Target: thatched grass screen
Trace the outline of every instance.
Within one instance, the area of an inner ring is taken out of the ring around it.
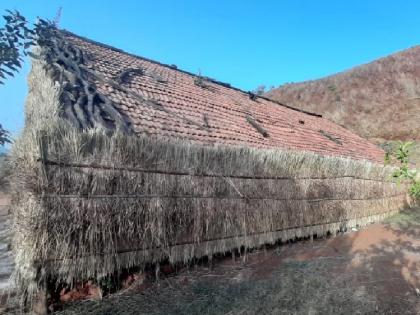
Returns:
[[[389,181],[392,168],[364,161],[317,155],[312,153],[219,146],[210,147],[179,140],[167,140],[144,136],[140,137],[116,132],[110,135],[100,130],[80,131],[58,117],[59,89],[48,76],[41,62],[35,60],[29,81],[31,92],[27,102],[25,131],[13,147],[13,163],[16,175],[13,181],[14,200],[13,207],[15,237],[13,246],[16,256],[16,280],[23,296],[37,292],[49,275],[60,281],[72,282],[76,279],[97,278],[120,269],[168,259],[172,262],[186,262],[192,258],[224,252],[240,247],[248,248],[310,235],[323,235],[381,219],[400,210],[406,202],[405,187]]]
[[[63,124],[33,133],[32,146],[24,145],[21,152],[15,150],[17,164],[21,174],[15,199],[15,243],[18,279],[25,288],[36,287],[44,274],[51,273],[65,281],[102,276],[119,269],[159,261],[167,257],[171,262],[186,262],[192,258],[228,251],[242,246],[248,248],[315,234],[320,235],[375,221],[396,212],[403,207],[406,198],[404,188],[389,181],[390,169],[367,162],[305,153],[228,147],[206,147],[178,141],[170,141],[117,134],[109,136],[100,131],[81,132]]]

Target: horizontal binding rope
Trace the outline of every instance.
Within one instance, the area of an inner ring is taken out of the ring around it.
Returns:
[[[37,161],[42,163],[46,165],[66,167],[77,168],[88,168],[104,170],[137,172],[157,174],[172,175],[186,176],[209,177],[231,178],[242,179],[271,180],[303,180],[307,179],[316,180],[337,179],[344,178],[350,178],[383,183],[393,183],[393,182],[360,177],[348,175],[339,176],[331,177],[289,177],[267,176],[258,176],[236,175],[224,175],[204,173],[193,173],[178,171],[153,170],[149,169],[130,167],[120,167],[96,164],[72,163],[59,162],[46,159],[38,158]]]
[[[326,222],[314,224],[299,226],[288,227],[283,229],[279,229],[270,231],[265,231],[257,232],[250,234],[240,234],[233,236],[225,236],[218,238],[204,239],[197,242],[180,242],[170,245],[170,247],[189,245],[198,245],[202,243],[215,241],[219,241],[241,237],[251,237],[264,234],[280,232],[297,229],[316,227],[322,227],[327,225],[340,224],[344,224],[350,221],[357,220],[365,219],[383,215],[395,213],[395,211],[386,211],[388,212],[383,212],[369,216],[363,216],[347,219],[347,220],[331,222]],[[139,248],[119,250],[109,253],[97,253],[93,255],[99,256],[105,256],[119,254],[134,252],[138,251],[157,250],[163,247],[157,246],[152,248],[148,247],[144,248],[138,247]],[[82,256],[64,258],[67,259],[77,259],[84,258],[92,256],[92,255],[80,255]],[[44,261],[48,262],[54,262],[58,260],[65,260],[63,259],[56,259],[52,258]],[[35,261],[35,264],[39,264],[39,261]]]
[[[287,200],[296,201],[321,202],[324,201],[354,201],[373,200],[377,200],[389,198],[393,198],[405,195],[405,193],[394,195],[384,196],[377,198],[344,199],[340,198],[318,198],[314,199],[282,198],[260,198],[241,196],[216,196],[194,195],[183,195],[179,196],[175,195],[155,195],[151,194],[145,195],[138,194],[134,195],[78,195],[74,194],[70,195],[50,194],[37,195],[44,198],[69,198],[92,199],[99,199],[128,198],[149,198],[182,199],[218,199],[222,200],[227,199],[233,199],[256,200],[268,200],[289,201]]]

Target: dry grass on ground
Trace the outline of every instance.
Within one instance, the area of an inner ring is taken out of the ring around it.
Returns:
[[[116,295],[100,302],[78,302],[59,314],[149,314],[153,315],[166,314],[336,314],[418,314],[420,310],[420,297],[416,292],[420,285],[420,208],[406,211],[386,221],[386,223],[373,225],[362,231],[347,234],[326,240],[302,242],[247,254],[245,263],[242,258],[218,260],[211,267],[206,265],[182,271],[178,275],[152,283],[148,289],[127,294]]]
[[[143,294],[135,294],[107,300],[104,304],[94,307],[94,303],[82,304],[74,314],[82,313],[91,308],[97,308],[96,314],[112,314],[118,310],[121,314],[284,314],[347,314],[367,311],[372,312],[376,311],[377,300],[373,297],[369,296],[365,290],[354,291],[348,284],[351,279],[352,275],[346,274],[339,278],[331,279],[326,264],[335,263],[336,258],[306,262],[288,261],[272,273],[269,279],[249,279],[251,271],[245,267],[229,270],[220,275],[207,271],[202,274],[194,272],[183,277],[184,281],[191,284],[180,286],[176,279],[165,280],[161,285]]]
[[[340,73],[317,80],[288,84],[279,87],[268,92],[267,96],[290,105],[322,114],[329,119],[364,137],[379,143],[385,140],[408,140],[413,139],[420,140],[420,88],[419,80],[420,70],[420,45],[411,48]]]
[[[419,169],[420,167],[420,140],[419,142],[415,142],[414,146],[412,150],[412,162],[416,164]]]

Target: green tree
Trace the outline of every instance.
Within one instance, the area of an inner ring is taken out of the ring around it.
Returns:
[[[403,142],[399,141],[397,149],[393,153],[391,157],[393,157],[397,160],[399,164],[399,168],[392,174],[393,178],[398,182],[403,181],[408,181],[410,185],[409,188],[409,194],[415,199],[420,200],[420,185],[419,174],[417,170],[410,167],[409,162],[410,150],[413,144],[412,142]]]
[[[5,79],[8,77],[13,77],[15,73],[19,71],[23,64],[23,57],[28,54],[29,48],[33,45],[36,34],[35,29],[30,28],[26,19],[19,12],[6,10],[7,14],[3,16],[6,25],[0,29],[0,84],[4,84]]]
[[[11,143],[10,135],[8,131],[4,129],[3,128],[1,124],[0,125],[0,145],[2,146],[6,144],[7,143]]]
[[[18,11],[14,11],[6,10],[6,13],[3,17],[5,21],[5,26],[0,28],[0,85],[3,85],[5,81],[8,77],[13,77],[15,73],[21,69],[23,64],[24,56],[28,54],[30,47],[34,44],[37,26],[30,28],[26,18],[21,15]],[[11,143],[10,133],[6,130],[5,130],[0,123],[0,145],[2,146],[7,143]]]

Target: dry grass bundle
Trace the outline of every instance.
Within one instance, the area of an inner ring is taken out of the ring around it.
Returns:
[[[179,141],[169,141],[116,134],[109,136],[98,130],[82,133],[61,122],[33,133],[32,145],[24,144],[21,157],[18,148],[30,138],[29,134],[15,149],[15,160],[21,175],[15,209],[16,248],[20,281],[31,279],[33,284],[40,282],[39,273],[32,267],[49,265],[54,268],[44,272],[58,273],[61,280],[70,281],[74,279],[97,277],[118,269],[169,258],[173,262],[230,250],[241,246],[254,247],[267,243],[315,234],[321,235],[348,227],[365,224],[401,209],[405,199],[403,188],[387,181],[391,169],[363,161],[326,157],[313,154],[244,148],[204,147]],[[34,149],[28,158],[28,148]],[[31,275],[28,279],[27,269]]]
[[[172,262],[187,261],[193,258],[227,251],[241,247],[249,248],[268,243],[316,234],[323,235],[358,225],[363,225],[395,213],[404,206],[406,198],[404,188],[388,181],[393,168],[339,157],[327,157],[305,152],[295,152],[219,146],[207,147],[179,140],[170,140],[133,136],[117,132],[110,136],[101,130],[79,131],[57,116],[58,93],[52,82],[35,78],[44,71],[40,63],[35,61],[31,84],[43,93],[28,100],[28,126],[13,148],[13,161],[16,171],[14,183],[15,250],[17,267],[16,278],[24,296],[36,292],[47,277],[55,277],[57,282],[100,277],[123,268],[154,262],[167,258]],[[35,101],[42,102],[43,106],[36,106]]]

